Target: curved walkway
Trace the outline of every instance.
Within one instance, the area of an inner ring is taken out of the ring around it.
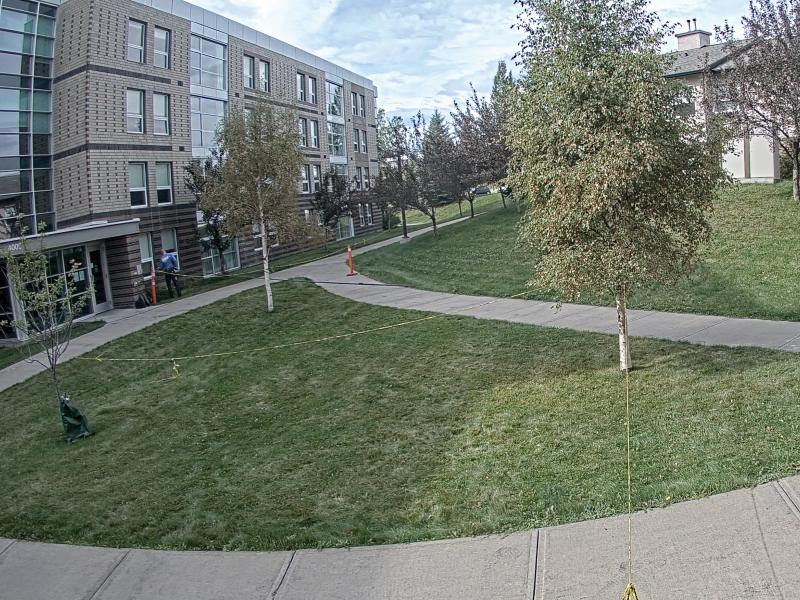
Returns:
[[[238,600],[261,599],[298,600],[494,600],[619,599],[626,582],[626,517],[616,517],[512,534],[414,544],[317,551],[277,552],[181,552],[83,547],[0,539],[0,600]],[[800,475],[750,489],[740,490],[634,515],[634,579],[641,599],[662,600],[689,597],[737,599],[797,598],[800,585]],[[360,276],[347,278],[342,255],[280,272],[278,278],[307,277],[333,293],[359,301],[395,307],[609,333],[616,329],[613,309],[565,304],[558,312],[545,302],[458,296],[385,285]],[[710,344],[747,345],[800,352],[800,323],[766,321],[631,310],[631,334]],[[171,317],[262,284],[258,278],[143,311],[113,311],[102,316],[109,324],[74,341],[67,358],[88,352],[109,341]],[[24,362],[0,371],[0,391],[42,370]],[[400,241],[394,238],[361,251]]]
[[[573,304],[564,304],[557,310],[551,302],[441,293],[382,283],[360,275],[348,277],[344,254],[330,257],[281,271],[274,275],[274,281],[306,277],[331,293],[356,301],[390,307],[505,321],[602,333],[616,333],[616,313],[615,308]],[[659,338],[700,344],[761,347],[790,352],[800,352],[800,322],[764,320],[642,310],[628,310],[629,331],[632,336]],[[256,278],[146,309],[116,309],[98,316],[108,324],[103,327],[73,340],[62,360],[67,360],[91,351],[111,341],[167,319],[262,285],[261,278]],[[46,369],[36,362],[23,361],[0,370],[0,393]],[[409,240],[397,236],[354,251],[355,256],[395,243],[405,243],[431,230],[427,228],[410,233]],[[444,227],[467,219],[455,219],[439,226]]]
[[[615,517],[511,534],[400,545],[286,552],[183,552],[85,547],[26,542],[0,539],[0,600],[542,600],[618,600],[627,581],[626,517]],[[800,583],[800,475],[757,487],[675,505],[634,515],[634,582],[642,600],[672,600],[687,598],[766,600],[798,598]]]

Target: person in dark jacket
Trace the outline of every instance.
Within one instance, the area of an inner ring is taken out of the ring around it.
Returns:
[[[162,248],[160,263],[160,270],[165,273],[165,278],[170,298],[174,298],[173,291],[173,285],[178,297],[181,297],[181,292],[180,287],[176,273],[178,269],[177,259],[174,254],[163,249]]]

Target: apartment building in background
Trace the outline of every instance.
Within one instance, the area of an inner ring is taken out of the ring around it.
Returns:
[[[261,98],[279,105],[296,107],[299,114],[298,129],[306,161],[298,185],[298,211],[312,222],[311,199],[329,168],[348,178],[354,188],[367,189],[377,172],[375,109],[377,90],[368,79],[251,28],[181,0],[0,0],[0,248],[19,250],[18,216],[24,213],[26,231],[43,233],[54,273],[68,269],[72,259],[82,264],[78,285],[89,294],[86,315],[131,306],[148,285],[162,248],[176,252],[183,273],[210,277],[220,271],[220,256],[203,242],[204,234],[194,198],[185,185],[184,166],[208,155],[218,123],[228,111],[245,109]],[[234,239],[224,258],[229,270],[259,262],[261,232],[255,227]],[[335,230],[339,240],[382,227],[379,209],[365,201],[352,216],[341,219]],[[0,321],[19,313],[4,276],[0,275]],[[270,233],[275,255],[297,249],[281,242],[280,231]],[[3,335],[12,338],[16,333],[6,325]]]
[[[711,44],[711,33],[698,29],[689,21],[686,31],[676,34],[678,50],[669,54],[674,60],[666,76],[670,78],[680,79],[693,88],[697,104],[692,109],[693,114],[702,111],[700,104],[704,91],[705,77],[718,77],[725,69],[732,68],[732,53],[723,43]],[[773,136],[762,133],[755,133],[735,140],[733,149],[724,156],[724,166],[732,178],[742,183],[773,183],[780,180],[779,148]],[[746,43],[742,42],[741,48],[745,48]]]

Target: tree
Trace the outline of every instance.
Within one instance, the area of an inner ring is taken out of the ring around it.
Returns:
[[[223,160],[220,164],[219,178],[211,182],[211,193],[220,200],[222,211],[237,230],[256,223],[260,228],[263,272],[268,312],[273,312],[274,306],[269,270],[270,232],[277,235],[282,243],[302,240],[317,233],[315,229],[308,226],[300,216],[297,203],[298,185],[304,158],[300,150],[296,111],[292,108],[276,107],[260,99],[249,112],[233,110],[224,119],[217,132],[217,143]]]
[[[523,0],[518,26],[526,33],[520,52],[523,75],[513,99],[507,138],[511,149],[510,182],[516,193],[523,191],[529,206],[520,229],[521,241],[532,250],[538,261],[534,281],[558,293],[560,298],[577,298],[582,291],[613,293],[617,307],[620,369],[631,369],[626,304],[629,291],[639,285],[674,283],[693,267],[699,245],[710,236],[709,215],[715,190],[726,177],[721,163],[724,141],[705,120],[684,118],[681,111],[690,100],[689,90],[681,83],[663,78],[666,58],[659,52],[669,28],[660,24],[656,15],[647,11],[647,0]]]
[[[193,161],[184,167],[185,173],[184,181],[187,187],[194,196],[197,203],[197,209],[201,212],[205,230],[208,240],[202,242],[207,249],[216,249],[220,258],[221,272],[226,273],[225,253],[229,248],[236,231],[231,228],[233,224],[230,218],[226,218],[224,208],[226,204],[223,198],[216,197],[212,192],[221,189],[220,182],[222,157],[218,148],[213,148],[210,156],[201,161]]]
[[[455,170],[456,149],[447,125],[438,110],[433,113],[428,125],[420,112],[412,121],[414,134],[418,142],[414,144],[415,151],[410,154],[413,164],[417,192],[410,201],[410,205],[429,217],[432,221],[434,236],[438,233],[436,217],[436,208],[448,200],[454,191],[458,175]]]
[[[792,163],[793,200],[800,201],[800,0],[752,0],[749,6],[750,14],[742,18],[746,44],[736,40],[734,29],[727,24],[722,28],[717,28],[717,35],[726,43],[726,50],[732,53],[731,68],[722,71],[721,85],[728,100],[729,114],[742,126],[744,134],[760,134],[776,138],[778,144]]]
[[[315,195],[311,202],[319,223],[325,230],[325,240],[327,245],[329,230],[334,227],[341,216],[348,215],[352,213],[352,203],[349,183],[346,177],[339,175],[332,169],[325,173],[320,190]]]
[[[514,88],[514,80],[504,61],[500,61],[495,75],[490,99],[479,98],[476,90],[472,86],[472,96],[467,99],[463,108],[454,100],[455,111],[452,115],[460,156],[459,163],[463,170],[461,179],[464,184],[463,192],[470,203],[472,217],[474,214],[474,197],[473,190],[476,185],[501,182],[506,178],[509,156],[509,152],[504,135],[508,114],[509,100]],[[501,191],[501,196],[504,207],[506,194]]]
[[[404,178],[407,172],[407,160],[412,151],[413,139],[413,134],[401,117],[397,116],[387,120],[383,110],[379,110],[377,122],[377,144],[380,168],[380,174],[377,181],[376,195],[389,199],[400,211],[404,238],[408,237],[406,214],[407,187],[404,183]]]
[[[74,321],[82,312],[88,300],[87,278],[84,265],[72,260],[65,267],[65,273],[55,269],[49,253],[44,249],[44,236],[27,236],[24,227],[20,225],[20,249],[17,254],[6,250],[0,257],[1,266],[6,270],[10,290],[21,310],[21,316],[7,324],[22,334],[21,338],[29,340],[22,348],[30,360],[46,368],[50,376],[56,403],[61,408],[62,397],[66,398],[61,387],[58,364],[70,345]],[[33,358],[38,351],[44,354],[46,362]],[[22,224],[22,214],[19,219]]]

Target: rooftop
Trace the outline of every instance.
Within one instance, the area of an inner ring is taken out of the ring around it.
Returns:
[[[703,72],[707,68],[715,70],[730,60],[733,53],[744,47],[745,41],[739,41],[732,50],[722,43],[707,45],[699,48],[674,51],[666,55],[674,60],[666,72],[666,77],[674,77]]]

